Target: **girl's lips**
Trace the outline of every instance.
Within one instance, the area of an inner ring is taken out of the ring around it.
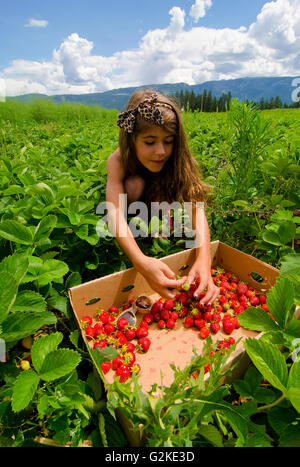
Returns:
[[[161,164],[165,161],[163,160],[157,160],[159,161],[154,160],[152,162],[154,163]]]

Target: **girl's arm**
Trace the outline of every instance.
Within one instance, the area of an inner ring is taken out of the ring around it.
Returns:
[[[142,252],[134,238],[125,218],[124,214],[125,206],[124,199],[121,195],[125,193],[123,181],[125,176],[124,169],[120,157],[120,153],[118,149],[107,159],[107,176],[106,197],[108,216],[108,222],[110,230],[115,237],[123,251],[128,256],[136,270],[140,272],[145,278],[153,290],[166,298],[174,298],[179,288],[184,282],[186,278],[175,280],[175,275],[167,265],[155,258],[148,257]]]
[[[208,224],[203,207],[197,207],[193,205],[192,218],[192,224],[195,232],[196,252],[196,258],[188,276],[187,282],[191,284],[196,278],[200,278],[200,283],[194,294],[195,297],[200,295],[200,294],[206,287],[207,289],[205,296],[201,299],[201,303],[206,304],[212,304],[219,294],[219,288],[214,283],[211,274],[211,264],[210,241],[210,233]]]

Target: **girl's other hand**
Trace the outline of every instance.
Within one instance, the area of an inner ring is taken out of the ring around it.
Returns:
[[[201,300],[201,304],[212,304],[217,298],[221,290],[214,284],[211,274],[210,270],[207,266],[200,263],[195,263],[192,267],[188,275],[186,283],[192,284],[196,279],[200,278],[200,283],[194,293],[194,297],[197,298],[204,289],[207,288],[205,296]]]
[[[173,272],[168,266],[158,259],[144,256],[141,261],[134,265],[137,270],[142,274],[152,289],[160,295],[161,297],[173,299],[176,295],[182,284],[186,281],[187,277],[177,279]]]

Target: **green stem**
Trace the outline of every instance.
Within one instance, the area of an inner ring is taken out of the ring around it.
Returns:
[[[260,412],[265,411],[279,404],[282,400],[286,398],[286,395],[284,394],[282,394],[278,399],[271,403],[260,407],[257,410],[257,412]]]

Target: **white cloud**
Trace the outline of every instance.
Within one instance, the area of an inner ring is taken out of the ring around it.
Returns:
[[[206,14],[206,10],[210,8],[212,5],[212,0],[195,0],[195,2],[192,6],[190,10],[190,16],[192,17],[193,21],[197,23],[198,22],[200,18],[204,17]]]
[[[46,20],[39,20],[32,18],[29,21],[29,23],[24,25],[26,27],[32,27],[43,28],[47,27],[48,23],[48,21]]]
[[[189,84],[201,83],[205,81],[252,76],[291,76],[300,75],[300,10],[297,5],[299,0],[279,0],[266,3],[255,21],[249,28],[243,27],[236,29],[227,28],[219,29],[195,26],[188,29],[185,24],[185,10],[175,6],[169,11],[170,21],[166,28],[150,30],[145,34],[136,49],[120,51],[108,57],[93,55],[93,42],[74,33],[68,36],[53,53],[51,60],[43,62],[20,60],[15,60],[0,73],[0,79],[5,79],[7,95],[13,95],[32,92],[38,92],[50,94],[99,92],[115,88],[160,83],[185,82]]]

